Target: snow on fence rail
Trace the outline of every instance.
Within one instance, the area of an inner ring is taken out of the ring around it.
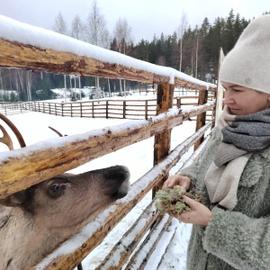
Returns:
[[[158,115],[146,120],[137,120],[121,125],[89,132],[82,134],[59,138],[31,145],[22,149],[1,153],[0,166],[0,199],[76,167],[88,161],[155,135],[154,150],[154,167],[147,173],[133,184],[128,195],[105,210],[82,230],[82,235],[87,235],[86,237],[76,236],[81,241],[73,243],[72,248],[66,249],[63,245],[32,269],[72,269],[96,246],[102,241],[109,230],[141,200],[148,191],[157,189],[162,183],[168,174],[169,170],[177,163],[185,151],[196,142],[195,147],[197,148],[206,130],[210,127],[212,123],[205,124],[206,111],[214,111],[215,101],[207,102],[207,90],[215,91],[215,85],[206,83],[170,68],[155,65],[107,50],[46,30],[20,23],[0,15],[0,67],[23,68],[53,72],[97,76],[118,79],[124,79],[147,83],[158,83],[156,112]],[[197,116],[196,133],[169,153],[171,129],[179,125],[192,116]],[[198,106],[188,110],[184,110],[177,108],[171,109],[173,102],[173,92],[175,86],[199,90]],[[144,235],[149,232],[150,224],[160,218],[150,206],[146,209],[153,217],[145,222],[144,230],[139,231],[134,227],[135,232],[126,234],[126,241],[130,240],[131,234],[135,236],[136,241],[129,245],[130,250],[134,249]],[[111,261],[106,259],[110,269],[119,269],[130,255],[116,247],[115,252],[120,252],[119,261]],[[138,224],[145,221],[138,219]]]

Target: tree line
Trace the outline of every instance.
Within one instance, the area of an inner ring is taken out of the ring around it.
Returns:
[[[219,51],[222,46],[225,55],[230,50],[231,50],[239,36],[250,20],[243,17],[231,10],[226,18],[218,17],[211,24],[206,16],[200,25],[193,27],[189,26],[185,14],[182,14],[179,25],[175,32],[169,35],[161,33],[159,37],[155,35],[151,41],[143,39],[136,43],[131,40],[132,30],[126,19],[120,18],[116,23],[112,34],[107,29],[106,21],[99,8],[96,1],[93,1],[87,18],[83,21],[78,14],[73,19],[70,25],[66,22],[61,13],[58,14],[53,25],[53,30],[58,32],[89,43],[125,54],[152,63],[171,67],[197,78],[206,81],[213,82],[217,79]],[[18,94],[17,96],[12,95],[12,99],[27,100],[53,98],[53,93],[49,89],[66,87],[73,88],[72,80],[63,75],[40,72],[21,70],[0,69],[0,89],[13,90],[17,90]],[[94,85],[107,91],[117,91],[124,92],[127,87],[135,86],[136,83],[129,82],[88,77],[79,78],[81,87],[88,85]],[[0,100],[6,98],[0,92]]]

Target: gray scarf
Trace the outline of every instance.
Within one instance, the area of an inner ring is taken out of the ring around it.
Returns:
[[[236,205],[238,200],[237,195],[238,185],[243,171],[252,153],[258,152],[266,148],[270,145],[270,108],[250,115],[240,116],[230,115],[226,107],[225,108],[218,122],[217,132],[222,132],[223,140],[216,150],[216,154],[213,161],[207,171],[204,180],[208,192],[209,198],[212,203],[216,203],[228,209],[232,210]]]
[[[223,142],[219,145],[217,153],[215,157],[215,161],[216,166],[220,167],[230,161],[234,159],[247,153],[253,153],[262,151],[270,145],[270,110],[269,108],[262,111],[255,113],[247,115],[241,116],[236,116],[234,120],[230,124],[226,126],[222,130],[223,138]]]

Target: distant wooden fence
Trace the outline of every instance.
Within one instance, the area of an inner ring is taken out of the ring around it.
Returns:
[[[151,190],[155,190],[162,185],[170,170],[181,158],[184,153],[193,145],[198,149],[206,130],[211,127],[211,123],[205,124],[207,111],[214,111],[215,101],[207,102],[209,90],[215,93],[216,87],[191,78],[175,70],[157,66],[116,53],[88,45],[89,49],[87,55],[82,56],[73,51],[65,52],[57,50],[58,39],[64,39],[64,44],[68,44],[70,49],[87,45],[69,37],[65,37],[44,30],[35,35],[36,29],[15,23],[11,28],[14,34],[10,40],[5,27],[13,22],[1,23],[0,17],[0,66],[5,67],[19,68],[23,67],[29,69],[104,77],[116,79],[128,79],[140,82],[158,84],[157,91],[156,115],[148,120],[137,121],[135,126],[132,121],[122,126],[100,130],[100,135],[96,132],[68,138],[58,138],[58,141],[38,147],[34,145],[25,147],[23,151],[6,153],[2,157],[0,167],[0,199],[76,167],[89,161],[127,146],[154,136],[154,161],[153,168],[133,184],[128,195],[102,212],[91,224],[91,233],[85,238],[80,237],[80,246],[66,253],[58,250],[32,269],[73,269],[92,250],[99,244],[113,227]],[[141,269],[158,241],[160,235],[164,233],[173,220],[166,215],[162,218],[155,210],[151,202],[131,228],[124,235],[121,241],[116,243],[111,253],[102,260],[98,269],[119,269],[128,262],[128,269]],[[173,104],[173,92],[175,86],[199,91],[198,105],[188,110],[175,108],[169,111]],[[196,132],[174,149],[170,151],[171,129],[181,124],[186,120],[197,115]],[[58,104],[44,106],[44,110],[61,114],[74,114],[73,106],[76,106],[77,114],[81,114],[83,103],[77,105],[73,103],[67,112]],[[97,50],[102,51],[102,60],[94,58]],[[14,40],[14,36],[28,36],[27,43],[22,39]],[[43,110],[42,103],[36,103],[36,110]],[[92,105],[88,106],[88,115],[92,114]],[[47,35],[50,35],[50,45],[46,45]],[[157,260],[161,260],[166,250],[164,246],[164,252]],[[122,63],[116,62],[119,58],[123,59]],[[135,251],[140,242],[140,248]],[[127,117],[127,108],[124,115]],[[110,100],[107,105],[111,107]],[[174,239],[172,234],[169,239]],[[138,252],[143,251],[143,256]]]
[[[4,104],[0,104],[0,111],[7,115],[13,111],[21,112],[27,110],[59,116],[68,117],[104,118],[127,119],[148,119],[156,115],[157,107],[157,99],[118,99],[120,100],[112,99],[105,100],[101,98],[100,100],[96,100],[77,102],[37,102],[39,101]],[[188,95],[190,96],[174,97],[173,102],[173,106],[179,108],[184,108],[185,105],[194,106],[198,105],[198,95]],[[211,96],[208,100],[212,100]]]

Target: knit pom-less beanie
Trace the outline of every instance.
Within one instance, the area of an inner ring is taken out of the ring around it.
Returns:
[[[254,20],[248,25],[240,36],[233,49],[225,57],[220,69],[220,81],[236,84],[262,92],[270,94],[270,15],[263,15]]]

